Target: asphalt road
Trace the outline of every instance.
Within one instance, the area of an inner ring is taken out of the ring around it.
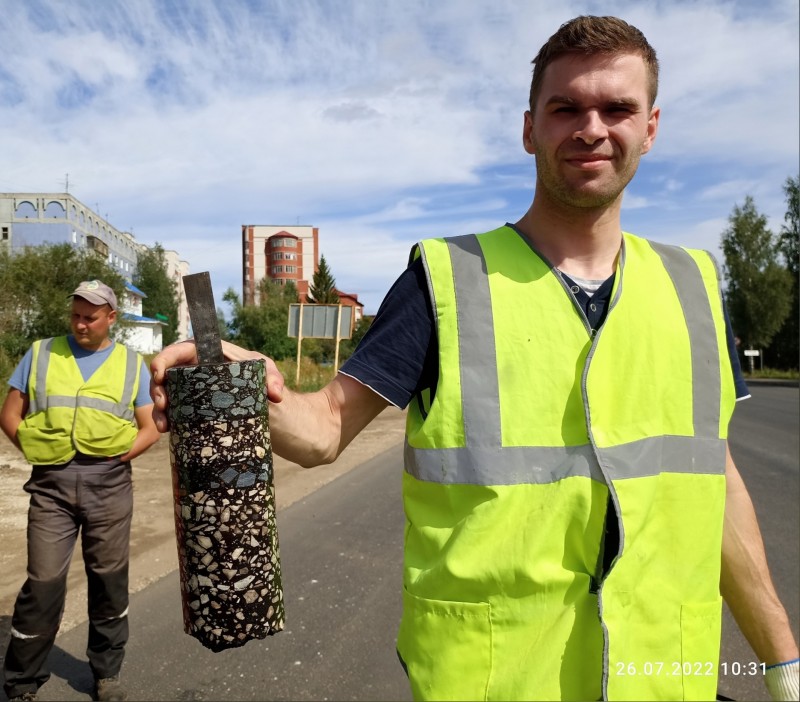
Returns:
[[[286,630],[262,641],[252,641],[235,650],[214,654],[183,632],[177,572],[132,596],[130,607],[131,636],[123,674],[133,700],[411,700],[405,676],[394,652],[395,636],[401,609],[403,515],[400,491],[402,448],[398,446],[344,475],[278,514],[283,585],[286,602]],[[57,639],[58,649],[50,658],[54,675],[40,691],[41,700],[86,700],[92,689],[92,677],[84,658],[86,628],[80,625]]]
[[[729,442],[733,458],[749,490],[759,521],[774,582],[792,623],[796,640],[800,639],[800,544],[797,537],[800,532],[800,391],[797,387],[751,386],[752,397],[738,403],[729,432]],[[736,669],[735,662],[746,663],[755,660],[752,652],[726,608],[723,624],[723,642],[720,661],[729,663],[728,671]],[[761,678],[729,675],[720,677],[719,690],[723,695],[739,700],[758,700],[769,699]]]
[[[177,573],[166,577],[132,597],[130,615],[132,632],[123,675],[134,700],[410,700],[406,679],[393,651],[400,612],[400,595],[403,522],[400,494],[401,452],[398,447],[368,462],[278,514],[288,629],[264,641],[254,641],[239,649],[214,655],[182,632]],[[732,453],[749,487],[758,512],[776,585],[798,635],[800,584],[798,534],[800,530],[799,444],[800,394],[797,388],[753,387],[753,398],[738,405],[731,433]],[[84,653],[86,630],[81,625],[59,637],[51,659],[53,678],[39,693],[42,700],[87,700],[93,684]],[[754,657],[726,612],[721,659],[731,672]],[[736,700],[767,699],[762,680],[730,674],[720,678],[720,693]]]

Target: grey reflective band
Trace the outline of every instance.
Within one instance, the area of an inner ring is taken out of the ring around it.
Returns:
[[[447,240],[453,271],[458,329],[462,407],[466,447],[501,447],[500,404],[493,317],[486,262],[476,235],[464,235]]]
[[[91,397],[79,396],[77,400],[76,408],[86,408],[101,411],[132,422],[134,418],[134,411],[127,406],[109,401]]]
[[[568,477],[589,477],[602,482],[602,478],[589,445],[573,447],[485,447],[430,449],[413,448],[406,441],[405,450],[405,470],[419,480],[444,484],[500,485],[549,484]]]
[[[135,416],[133,411],[128,406],[102,399],[83,396],[65,396],[51,395],[46,398],[46,405],[45,409],[50,409],[58,407],[63,408],[76,408],[80,407],[102,411],[132,422]]]
[[[45,401],[46,395],[46,378],[52,345],[54,340],[52,337],[41,342],[36,364],[36,381],[34,389],[34,397],[30,404],[29,412],[32,413],[42,410],[46,407]]]
[[[126,368],[121,401],[117,403],[107,400],[79,395],[75,396],[54,395],[46,396],[46,378],[52,350],[53,338],[42,341],[36,364],[36,380],[34,397],[30,406],[30,414],[52,408],[76,408],[80,407],[102,411],[125,420],[134,422],[135,414],[132,405],[135,384],[139,371],[138,354],[126,348]]]
[[[119,402],[121,406],[127,408],[132,404],[134,388],[135,383],[139,369],[138,354],[125,346],[127,355],[126,362],[126,371],[122,396]]]
[[[715,326],[708,297],[699,267],[691,255],[682,248],[649,242],[654,251],[658,254],[674,284],[684,314],[690,341],[692,367],[694,435],[698,437],[719,437],[721,383],[719,350],[716,334],[710,332]]]
[[[406,441],[405,452],[406,471],[419,480],[444,484],[498,485],[549,484],[571,477],[584,477],[606,483],[590,444],[568,447],[493,447],[430,449],[412,448]],[[693,437],[661,436],[648,438],[622,445],[601,449],[609,477],[614,480],[657,476],[662,472],[695,474],[724,474],[725,441],[718,439],[697,439]]]

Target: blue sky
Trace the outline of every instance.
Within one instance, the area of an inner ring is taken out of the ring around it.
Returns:
[[[530,204],[535,175],[533,159],[522,150],[521,133],[533,55],[559,24],[579,14],[617,14],[642,29],[659,54],[662,76],[658,104],[662,109],[660,133],[624,198],[623,227],[659,241],[709,248],[719,255],[719,239],[734,205],[750,194],[777,232],[785,210],[782,183],[798,173],[800,154],[797,0],[592,1],[508,0],[125,0],[4,0],[0,28],[0,191],[63,191],[67,172],[72,194],[142,242],[177,250],[195,273],[209,269],[217,298],[230,286],[241,293],[241,224],[306,224],[319,227],[321,248],[342,290],[357,293],[371,314],[405,264],[410,246],[421,238],[483,231],[519,218]]]

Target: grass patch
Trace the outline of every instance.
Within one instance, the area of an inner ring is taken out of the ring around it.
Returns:
[[[752,374],[745,369],[743,369],[743,373],[745,380],[750,379],[765,379],[796,380],[800,379],[800,372],[797,370],[784,370],[772,369],[767,367],[763,369],[756,368]]]
[[[322,367],[307,357],[301,357],[299,385],[296,381],[297,377],[297,366],[296,359],[286,359],[275,362],[278,369],[284,377],[286,386],[292,390],[304,392],[312,392],[320,389],[326,385],[334,378],[335,374],[333,366]]]

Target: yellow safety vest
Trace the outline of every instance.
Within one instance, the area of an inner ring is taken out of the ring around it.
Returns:
[[[108,357],[88,380],[84,380],[66,337],[56,337],[35,342],[32,347],[32,363],[28,386],[29,404],[28,413],[19,427],[17,435],[27,461],[36,465],[53,465],[67,462],[78,452],[92,456],[107,457],[122,455],[130,449],[138,433],[134,412],[134,400],[139,388],[141,357],[137,353],[119,344],[115,345]]]
[[[403,486],[406,517],[403,614],[397,645],[416,699],[669,700],[715,699],[720,635],[721,601],[719,590],[727,428],[735,400],[717,272],[713,259],[705,252],[661,245],[625,233],[607,318],[601,328],[593,331],[560,275],[513,229],[507,226],[488,233],[421,242],[418,249],[427,273],[438,334],[440,373],[432,402],[420,398],[409,406]],[[608,569],[604,571],[604,528],[608,504],[619,531],[619,546]]]

